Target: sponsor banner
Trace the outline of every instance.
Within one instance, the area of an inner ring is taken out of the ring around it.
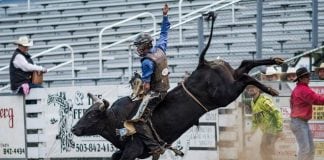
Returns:
[[[313,105],[313,110],[312,119],[310,123],[309,121],[310,128],[312,132],[314,140],[315,150],[315,158],[316,160],[323,159],[324,155],[324,111],[324,105]],[[324,93],[324,89],[323,84],[322,82],[312,82],[314,83],[310,83],[310,85],[314,92],[315,92],[322,95],[323,97]]]
[[[315,120],[324,121],[324,105],[313,105],[313,107],[312,120]]]
[[[216,133],[216,127],[217,129],[216,123],[201,123],[200,122],[199,127],[194,126],[192,127],[186,132],[176,141],[173,144],[174,147],[181,150],[184,154],[184,157],[175,156],[175,154],[171,151],[167,150],[160,158],[162,160],[182,160],[203,159],[218,159],[218,154],[216,144],[217,140]],[[152,158],[148,158],[145,160],[149,160]]]
[[[199,127],[194,127],[190,128],[190,130],[186,132],[189,136],[190,140],[189,139],[190,144],[189,149],[192,150],[216,150],[216,123],[201,123],[200,122]]]
[[[320,139],[324,140],[324,122],[322,123],[317,123],[309,122],[309,125],[313,135],[314,140],[315,139]]]
[[[129,85],[114,86],[86,87],[56,88],[46,89],[47,94],[46,103],[43,107],[45,108],[44,114],[45,126],[44,132],[47,136],[46,141],[46,157],[51,158],[85,157],[111,157],[113,153],[118,150],[112,144],[100,136],[88,136],[76,137],[71,131],[72,126],[82,117],[86,110],[92,103],[86,94],[89,92],[107,100],[112,104],[116,100],[121,97],[130,95],[130,90]],[[183,159],[191,159],[189,155],[199,157],[200,155],[195,153],[206,153],[205,156],[209,158],[215,158],[217,154],[216,149],[217,135],[216,117],[218,112],[214,111],[204,115],[198,127],[192,127],[180,137],[177,141],[172,145],[185,153],[187,158],[180,158]],[[181,157],[176,157],[172,151],[168,151],[160,158],[163,160],[176,160]]]
[[[290,97],[273,97],[273,101],[281,112],[284,119],[289,119],[290,117],[291,110],[290,107]]]
[[[23,96],[1,96],[0,111],[0,158],[11,158],[15,159],[22,158],[26,158],[26,137],[25,132],[24,101]]]
[[[46,142],[46,157],[54,158],[63,157],[110,157],[117,149],[109,142],[100,136],[88,136],[76,137],[71,131],[72,126],[80,119],[88,108],[92,104],[92,100],[87,95],[88,92],[99,97],[107,100],[111,103],[121,97],[130,95],[130,90],[128,86],[124,85],[116,85],[112,86],[88,87],[71,87],[47,89],[48,94],[46,100],[44,115],[45,125],[44,133],[47,135]]]
[[[275,159],[278,160],[294,160],[296,159],[297,147],[297,143],[294,134],[291,132],[289,124],[290,122],[290,116],[289,118],[290,110],[289,101],[290,97],[280,97],[278,102],[277,103],[283,115],[284,119],[283,135],[277,140],[276,145],[276,154]],[[324,106],[313,106],[313,119],[309,123],[310,128],[312,132],[315,143],[315,159],[322,159],[318,157],[323,157],[324,151],[324,124],[323,119],[323,115],[324,111],[323,110]],[[312,86],[315,92],[322,94],[324,93],[323,91],[324,87],[316,87],[315,90]],[[317,141],[322,141],[320,142],[315,142]]]
[[[319,85],[320,86],[317,86],[312,83],[309,84],[311,85],[309,85],[312,90],[318,94],[323,95],[324,95],[324,87]]]
[[[283,116],[283,130],[282,134],[277,140],[275,145],[276,147],[276,152],[275,159],[278,160],[296,160],[297,144],[295,137],[290,128],[290,115],[291,111],[290,106],[290,97],[276,97],[275,99],[277,105]]]
[[[313,105],[313,111],[312,120],[323,120],[324,122],[324,105]],[[311,87],[313,91],[321,95],[324,95],[324,88],[322,85],[321,87],[319,83],[318,85],[320,86],[315,85],[318,83],[310,83],[313,85],[309,87]]]
[[[319,159],[317,160],[323,159],[324,155],[324,141],[319,142],[321,141],[316,141],[314,142],[315,148],[315,158],[316,160]]]
[[[215,110],[208,112],[203,115],[199,120],[199,122],[215,123],[218,122],[218,110]]]

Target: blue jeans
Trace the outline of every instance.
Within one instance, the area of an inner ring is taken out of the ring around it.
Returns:
[[[309,123],[305,121],[297,118],[291,118],[290,127],[292,131],[296,138],[298,144],[298,148],[297,159],[300,160],[313,160],[314,158],[314,151],[315,151],[312,134],[308,124]]]
[[[30,88],[43,88],[43,86],[39,84],[34,84],[30,82],[28,83]]]

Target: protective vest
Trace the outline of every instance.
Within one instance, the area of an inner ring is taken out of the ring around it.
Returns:
[[[142,60],[142,61],[146,58],[147,58],[153,61],[155,65],[154,73],[153,73],[150,84],[151,90],[159,92],[166,92],[169,88],[169,76],[168,78],[169,73],[168,69],[167,58],[165,54],[162,49],[157,48],[157,49],[156,53],[152,54],[147,54]]]
[[[15,90],[24,83],[32,82],[31,81],[32,72],[26,72],[20,69],[21,68],[16,68],[13,63],[14,60],[17,55],[20,54],[24,56],[26,58],[27,62],[33,64],[33,62],[30,55],[22,53],[19,49],[16,49],[10,61],[10,69],[9,67],[10,74],[10,78],[11,90]]]

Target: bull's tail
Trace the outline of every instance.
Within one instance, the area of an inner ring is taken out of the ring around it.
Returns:
[[[205,61],[205,57],[204,59],[206,53],[208,49],[209,48],[213,33],[214,22],[215,22],[217,15],[216,16],[215,12],[211,11],[211,12],[206,13],[208,14],[203,14],[203,16],[208,16],[207,19],[212,19],[212,24],[210,33],[208,42],[204,49],[203,50],[200,55],[198,67],[201,65],[203,65]]]

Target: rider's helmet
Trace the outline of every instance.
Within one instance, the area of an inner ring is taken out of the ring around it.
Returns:
[[[152,48],[152,43],[153,39],[151,35],[148,33],[142,33],[136,37],[133,44],[137,47],[137,51],[140,56],[141,56],[145,54],[144,52],[147,48],[148,49]]]

